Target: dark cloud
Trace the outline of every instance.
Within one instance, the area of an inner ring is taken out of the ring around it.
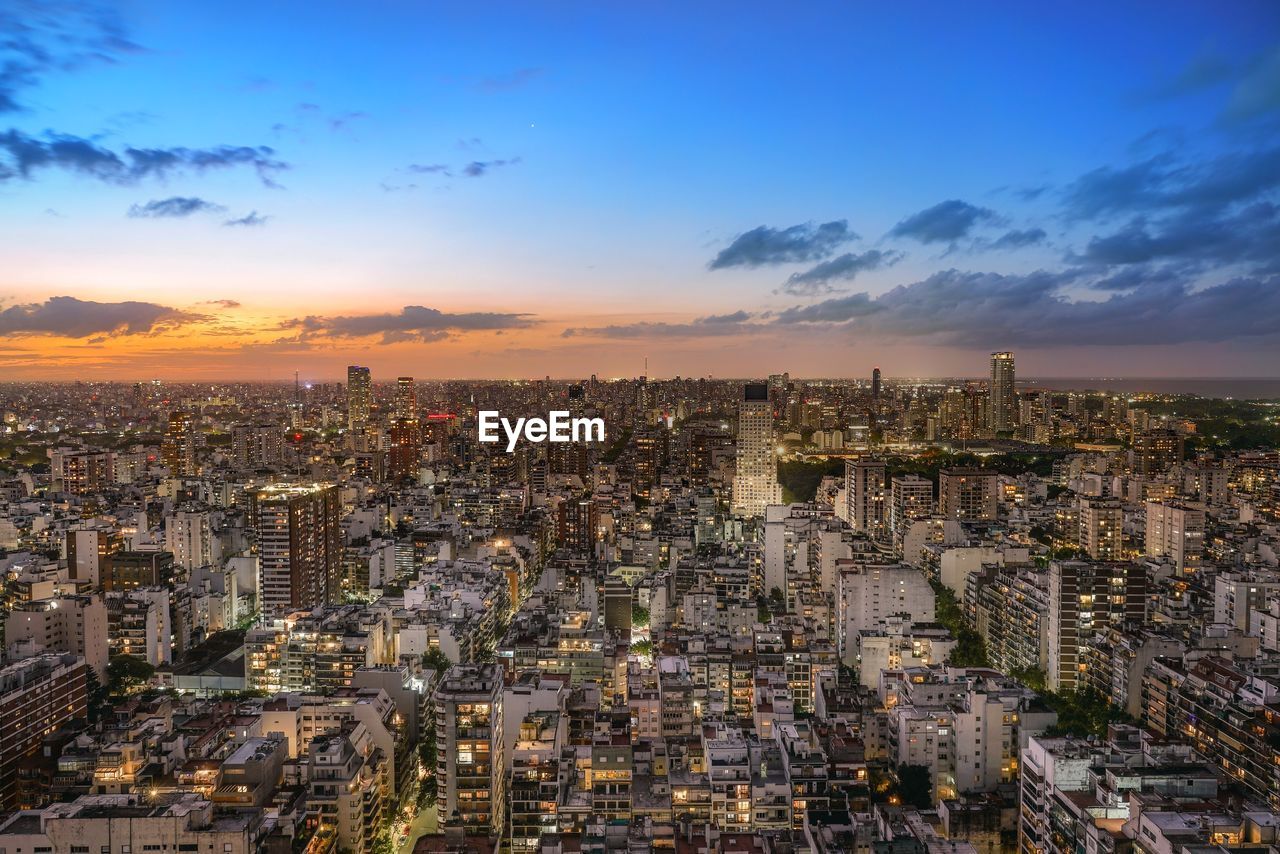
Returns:
[[[1180,97],[1231,81],[1239,74],[1235,63],[1215,51],[1207,50],[1201,52],[1185,65],[1177,75],[1153,86],[1140,96],[1140,100],[1166,100]]]
[[[859,273],[890,267],[904,258],[902,252],[873,249],[862,253],[847,253],[820,263],[805,271],[792,274],[779,290],[795,296],[809,296],[833,291],[832,281],[852,281]]]
[[[113,184],[129,185],[146,178],[165,178],[175,174],[241,167],[254,168],[263,184],[275,187],[274,176],[289,166],[276,158],[274,150],[265,146],[220,146],[202,149],[180,148],[142,148],[126,147],[119,152],[108,149],[89,139],[64,134],[46,133],[43,138],[35,138],[15,129],[0,134],[0,182],[17,178],[30,179],[41,169],[57,169],[82,175]]]
[[[952,243],[968,236],[977,225],[999,222],[999,216],[990,209],[979,207],[963,201],[954,199],[945,201],[903,219],[888,234],[893,237],[910,238],[926,244],[937,243]]]
[[[1260,198],[1280,187],[1280,147],[1229,153],[1197,163],[1187,163],[1168,153],[1160,154],[1124,168],[1104,167],[1086,173],[1066,188],[1064,194],[1064,211],[1069,219],[1078,220],[1104,218],[1109,216],[1160,213],[1185,208],[1219,208]]]
[[[1223,212],[1216,208],[1189,208],[1171,216],[1152,220],[1145,217],[1135,217],[1114,233],[1092,237],[1082,252],[1068,254],[1067,259],[1071,263],[1116,265],[1143,264],[1154,261],[1175,260],[1212,262],[1224,266],[1236,265],[1259,266],[1264,270],[1280,270],[1280,208],[1270,201],[1261,201]]]
[[[1251,121],[1280,110],[1280,43],[1241,61],[1214,51],[1204,51],[1192,59],[1178,74],[1140,94],[1139,100],[1163,100],[1174,99],[1225,86],[1228,90],[1226,103],[1219,116],[1221,123],[1228,125]]]
[[[224,221],[223,225],[231,227],[256,227],[265,225],[271,218],[270,216],[259,215],[256,210],[244,216],[230,219]]]
[[[1239,278],[1198,290],[1184,281],[1152,282],[1102,300],[1071,299],[1063,289],[1084,282],[1085,271],[1073,269],[1055,273],[1040,271],[1022,276],[945,270],[920,281],[897,287],[875,298],[863,292],[785,311],[772,322],[785,327],[822,328],[865,335],[914,337],[923,341],[969,347],[984,346],[994,340],[1027,347],[1160,345],[1258,338],[1280,346],[1280,330],[1273,320],[1280,315],[1280,276]]]
[[[1228,123],[1248,121],[1280,110],[1280,43],[1246,65],[1235,85],[1221,118]]]
[[[473,161],[467,164],[462,170],[463,175],[474,178],[483,176],[493,169],[505,166],[519,164],[522,158],[516,157],[509,159],[502,159],[486,161]]]
[[[739,235],[709,263],[709,269],[713,270],[740,267],[756,268],[760,266],[819,261],[828,257],[843,244],[858,239],[858,235],[850,230],[846,220],[836,220],[816,226],[809,223],[778,229],[762,225]]]
[[[444,164],[411,164],[405,168],[411,172],[426,174],[441,174],[447,177],[451,175],[449,167]]]
[[[132,301],[108,303],[81,300],[73,297],[61,296],[50,298],[41,303],[19,304],[0,309],[0,335],[44,334],[80,338],[120,335],[146,334],[202,320],[202,316],[153,303]]]
[[[133,218],[181,218],[204,212],[217,212],[223,210],[222,206],[197,197],[187,197],[176,196],[168,198],[148,201],[144,204],[134,204],[129,209],[127,215]]]
[[[687,323],[642,322],[595,327],[578,327],[564,329],[561,338],[588,337],[623,339],[670,338],[697,338],[733,336],[756,332],[765,328],[761,324],[749,322],[756,316],[749,312],[741,310],[733,313],[701,317]]]
[[[142,48],[131,40],[124,26],[111,9],[81,2],[33,2],[14,1],[0,4],[0,113],[26,111],[23,99],[26,90],[36,88],[49,73],[73,71],[90,64],[115,63],[124,55],[141,52]]]
[[[483,78],[477,85],[480,90],[491,93],[506,91],[522,87],[542,77],[545,69],[533,67],[518,69],[510,73]]]
[[[443,339],[457,333],[525,328],[535,323],[529,314],[484,312],[448,313],[422,306],[405,306],[399,313],[326,317],[310,316],[289,322],[286,327],[298,330],[302,339],[320,336],[347,338],[381,336],[382,343],[394,343],[406,341],[430,342]]]
[[[1043,243],[1047,238],[1047,233],[1042,229],[1037,227],[1023,230],[1010,230],[989,244],[989,248],[996,250],[1018,249]]]

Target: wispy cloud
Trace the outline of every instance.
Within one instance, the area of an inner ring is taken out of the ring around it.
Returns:
[[[41,170],[59,170],[118,185],[129,185],[148,178],[162,179],[179,174],[243,167],[255,170],[260,180],[268,186],[276,186],[275,176],[289,165],[276,158],[274,149],[264,146],[218,146],[210,148],[144,148],[126,147],[116,152],[86,138],[48,132],[40,139],[16,130],[0,133],[0,183],[18,178],[30,180]]]
[[[795,296],[811,296],[836,290],[832,283],[838,281],[852,281],[859,273],[892,267],[904,257],[900,251],[872,249],[862,253],[847,253],[822,262],[807,270],[792,274],[779,290]]]
[[[222,225],[232,227],[259,227],[264,225],[272,218],[269,216],[259,215],[257,211],[253,211],[241,217],[229,219],[225,221]]]
[[[944,243],[954,244],[958,240],[969,236],[978,225],[998,223],[1001,219],[994,211],[953,198],[914,214],[900,221],[888,234],[893,237],[909,238],[925,244]]]
[[[203,320],[204,316],[153,303],[136,301],[114,302],[87,301],[68,296],[55,296],[42,302],[12,305],[0,309],[0,335],[48,335],[78,338],[148,334]]]
[[[187,197],[176,196],[167,198],[149,201],[143,204],[133,204],[126,214],[132,218],[185,218],[197,213],[210,212],[218,212],[224,210],[222,206],[197,197]]]
[[[805,223],[780,229],[762,225],[740,234],[710,262],[709,269],[716,270],[738,267],[752,268],[790,263],[814,262],[828,257],[843,244],[858,239],[858,235],[850,230],[846,220],[836,220],[816,226],[812,223]]]
[[[288,322],[284,328],[295,329],[303,339],[324,336],[340,338],[358,338],[380,336],[382,344],[410,341],[427,342],[441,340],[459,333],[483,331],[494,331],[525,328],[533,325],[535,321],[531,315],[521,313],[473,312],[450,313],[423,306],[405,306],[399,312],[363,315],[337,316],[309,316]]]

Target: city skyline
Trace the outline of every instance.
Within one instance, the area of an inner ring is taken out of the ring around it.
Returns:
[[[8,261],[0,288],[0,366],[10,379],[204,380],[338,378],[348,363],[427,379],[610,375],[691,376],[867,376],[877,364],[890,376],[983,376],[989,351],[1016,349],[1022,376],[1276,377],[1280,307],[1280,151],[1273,143],[1280,113],[1280,8],[1240,2],[1229,16],[1190,2],[1165,5],[1157,27],[1137,7],[1057,10],[930,6],[924,22],[907,22],[882,9],[823,5],[731,16],[718,4],[653,14],[618,8],[501,6],[485,13],[394,4],[371,10],[326,4],[247,11],[235,3],[194,11],[149,5],[15,4],[0,9],[0,24],[23,35],[0,48],[0,252]]]

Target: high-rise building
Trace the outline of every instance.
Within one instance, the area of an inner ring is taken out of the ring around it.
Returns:
[[[168,550],[173,553],[175,563],[189,572],[201,567],[210,566],[213,562],[213,537],[210,511],[189,508],[178,510],[167,518],[165,537]]]
[[[414,378],[410,376],[402,376],[397,379],[395,406],[395,414],[397,419],[416,419],[417,402]]]
[[[1164,502],[1148,501],[1146,505],[1145,548],[1147,556],[1169,558],[1180,571],[1191,572],[1199,567],[1203,553],[1205,530],[1205,512],[1203,508],[1189,503],[1173,501]]]
[[[107,684],[108,644],[108,622],[107,609],[100,596],[96,593],[82,596],[60,596],[20,603],[10,611],[4,623],[4,640],[11,650],[20,642],[29,642],[29,654],[67,653],[83,657],[102,685]]]
[[[1082,684],[1087,665],[1082,653],[1096,633],[1121,622],[1143,622],[1146,613],[1147,577],[1143,566],[1126,563],[1097,563],[1078,561],[1051,561],[1049,574],[1048,643],[1046,687],[1054,691],[1072,690]]]
[[[460,665],[450,667],[436,693],[436,736],[438,748],[437,774],[439,823],[442,827],[456,814],[465,828],[480,834],[501,834],[505,828],[506,780],[504,757],[503,671],[498,664]]]
[[[190,476],[196,474],[194,417],[190,412],[179,410],[171,411],[162,443],[162,460],[173,476]]]
[[[1078,532],[1078,545],[1092,560],[1113,561],[1123,559],[1123,507],[1119,499],[1111,497],[1085,497],[1080,502]]]
[[[846,460],[846,499],[848,503],[848,520],[854,529],[867,534],[876,540],[886,540],[886,499],[885,488],[886,466],[883,461],[870,459]]]
[[[270,422],[237,424],[232,427],[232,454],[237,463],[249,468],[260,468],[278,464],[283,457],[284,441],[283,433],[279,425]]]
[[[391,424],[388,475],[394,481],[416,478],[420,464],[422,448],[422,431],[419,421],[414,418],[398,418]]]
[[[18,770],[24,760],[38,753],[45,738],[65,724],[87,715],[87,667],[84,659],[73,654],[48,654],[13,662],[0,669],[0,810],[12,810],[17,806]]]
[[[879,367],[873,367],[871,391],[873,401],[879,402],[881,395],[881,371]]]
[[[576,554],[590,557],[594,555],[598,523],[598,511],[595,503],[589,493],[575,499],[566,499],[560,503],[557,519],[557,536],[560,546]]]
[[[904,537],[912,522],[930,516],[933,511],[933,484],[929,480],[914,474],[895,476],[891,481],[890,492],[888,529],[895,548],[901,549]]]
[[[310,609],[330,601],[339,582],[342,556],[339,495],[336,485],[317,485],[283,484],[266,487],[253,494],[251,508],[259,556],[259,601],[263,614],[289,609]]]
[[[1173,465],[1181,461],[1184,451],[1184,436],[1176,431],[1160,429],[1143,431],[1134,435],[1131,453],[1131,469],[1135,475],[1146,476],[1163,473]]]
[[[777,463],[774,449],[772,419],[773,412],[768,393],[768,383],[746,383],[739,409],[737,440],[737,466],[732,486],[732,507],[734,513],[747,516],[762,516],[767,505],[782,503],[781,489],[777,477]]]
[[[1012,430],[1016,426],[1018,411],[1015,384],[1015,365],[1013,352],[993,352],[991,356],[990,412],[990,428],[994,431]]]
[[[352,432],[362,431],[369,421],[371,408],[372,391],[370,369],[366,367],[352,365],[347,368],[347,401],[348,429]]]
[[[991,521],[996,519],[998,504],[998,472],[977,468],[955,467],[940,470],[939,479],[939,512],[948,518],[966,521]]]

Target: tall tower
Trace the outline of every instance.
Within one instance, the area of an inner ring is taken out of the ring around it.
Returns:
[[[347,392],[348,428],[353,432],[364,429],[369,420],[371,401],[371,379],[369,367],[353,366],[348,366],[347,377]]]
[[[187,476],[196,474],[194,420],[191,412],[176,410],[170,413],[168,424],[162,442],[162,460],[174,476]]]
[[[465,829],[473,833],[501,834],[505,827],[506,805],[506,780],[504,752],[504,720],[502,667],[497,664],[457,664],[449,668],[436,693],[436,736],[439,750],[436,770],[438,822],[442,827],[456,815]]]
[[[860,459],[855,461],[846,461],[846,499],[848,503],[848,519],[853,529],[867,534],[876,540],[886,540],[886,499],[885,490],[886,464],[881,460]]]
[[[415,418],[417,405],[414,378],[410,376],[402,376],[397,379],[397,386],[395,406],[396,418],[401,419],[410,419]]]
[[[1015,387],[1015,365],[1013,352],[992,352],[990,359],[991,370],[990,393],[990,427],[994,431],[1012,430],[1017,423],[1017,403]]]
[[[342,534],[340,526],[340,500],[337,487],[331,484],[281,484],[263,488],[252,495],[251,514],[257,539],[260,566],[259,601],[263,614],[290,609],[310,609],[333,600],[336,593],[342,557]]]
[[[734,513],[750,516],[762,516],[766,505],[782,503],[781,488],[777,479],[777,465],[773,443],[772,410],[767,383],[747,383],[744,388],[744,396],[739,408],[736,469],[732,487],[732,508]]]
[[[881,369],[874,366],[872,374],[872,384],[871,388],[872,398],[877,404],[881,396]]]

